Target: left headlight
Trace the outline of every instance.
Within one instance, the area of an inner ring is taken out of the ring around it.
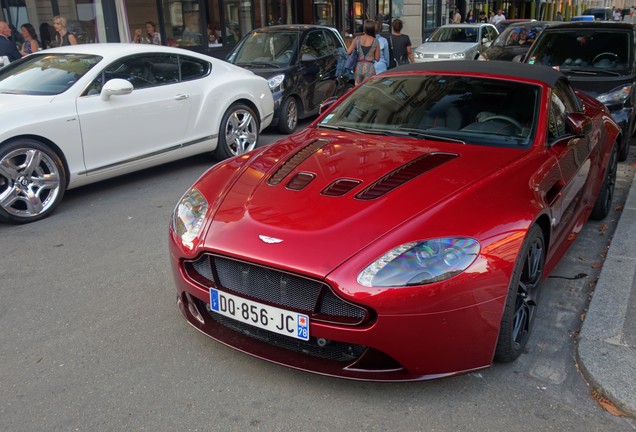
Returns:
[[[414,51],[414,59],[424,60],[424,54],[418,51]]]
[[[623,104],[630,96],[633,88],[633,84],[621,86],[614,89],[609,92],[599,95],[596,99],[606,105]]]
[[[466,270],[476,259],[480,250],[480,245],[475,239],[463,237],[451,237],[406,243],[388,252],[365,268],[358,276],[357,280],[359,284],[369,287],[402,287],[427,284],[444,280],[452,277]]]
[[[458,53],[453,53],[450,55],[450,59],[453,60],[461,60],[465,59],[466,55],[466,53],[462,52],[456,52]]]
[[[280,90],[282,90],[282,86],[284,81],[285,75],[283,74],[279,74],[269,79],[268,82],[269,87],[272,93],[274,93]]]
[[[180,238],[183,245],[192,250],[195,241],[199,236],[208,208],[208,203],[204,196],[195,188],[192,188],[183,196],[174,210],[172,220],[172,228],[176,235]]]

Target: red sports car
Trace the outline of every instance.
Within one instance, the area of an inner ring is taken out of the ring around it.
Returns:
[[[396,381],[429,379],[464,373],[517,358],[527,344],[544,280],[589,218],[604,218],[610,210],[617,169],[617,146],[621,132],[602,103],[574,90],[560,71],[510,62],[438,62],[405,66],[371,78],[334,103],[307,129],[276,143],[219,163],[210,169],[183,196],[174,211],[170,232],[171,263],[177,288],[177,304],[186,321],[209,337],[249,354],[293,368],[350,379]]]

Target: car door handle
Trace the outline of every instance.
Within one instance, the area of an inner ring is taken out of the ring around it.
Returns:
[[[173,97],[175,98],[173,99],[178,100],[184,100],[189,98],[189,95],[185,94],[179,94]]]

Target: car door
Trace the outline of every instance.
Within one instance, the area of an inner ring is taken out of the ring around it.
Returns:
[[[300,72],[299,83],[301,87],[300,92],[307,112],[314,112],[318,110],[321,101],[325,99],[326,87],[326,80],[328,76],[328,72],[326,68],[325,47],[325,36],[321,29],[312,29],[306,33],[301,45],[300,58]]]
[[[591,144],[597,141],[588,134],[576,135],[572,134],[567,122],[567,113],[580,112],[580,104],[570,87],[562,80],[556,85],[551,94],[548,127],[548,135],[550,142],[550,152],[557,160],[562,180],[553,189],[554,198],[551,205],[552,217],[552,222],[558,242],[573,232],[578,232],[582,226],[580,215],[584,208],[588,205],[592,168],[591,154],[595,146]]]
[[[126,57],[112,63],[106,67],[77,101],[77,110],[80,121],[87,173],[91,175],[104,170],[108,171],[140,163],[147,159],[164,156],[183,142],[190,113],[191,103],[189,97],[188,84],[180,81],[178,55],[161,53]],[[114,78],[125,79],[133,84],[134,89],[131,94],[112,96],[107,101],[99,96],[104,83]]]

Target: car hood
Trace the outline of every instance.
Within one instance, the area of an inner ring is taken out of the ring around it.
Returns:
[[[525,153],[521,150],[446,143],[405,138],[383,137],[310,129],[270,146],[241,169],[236,169],[229,189],[219,204],[203,240],[205,249],[226,253],[266,264],[285,266],[316,276],[324,276],[355,254],[392,230],[425,213],[432,212],[447,200],[455,199],[472,185],[499,172]],[[218,181],[204,175],[198,187],[215,198],[219,193]],[[440,233],[439,226],[430,228]],[[452,232],[446,235],[469,234]]]
[[[44,96],[22,95],[8,94],[0,93],[0,109],[3,113],[3,117],[9,113],[13,112],[22,108],[30,108],[36,106],[44,105],[50,103],[56,96]]]
[[[477,46],[477,43],[471,42],[428,42],[423,45],[417,48],[416,51],[423,53],[450,53],[467,51]]]
[[[240,64],[239,67],[249,70],[255,74],[264,78],[269,79],[276,75],[289,73],[290,70],[294,68],[294,66],[270,67],[262,65],[246,64]]]

